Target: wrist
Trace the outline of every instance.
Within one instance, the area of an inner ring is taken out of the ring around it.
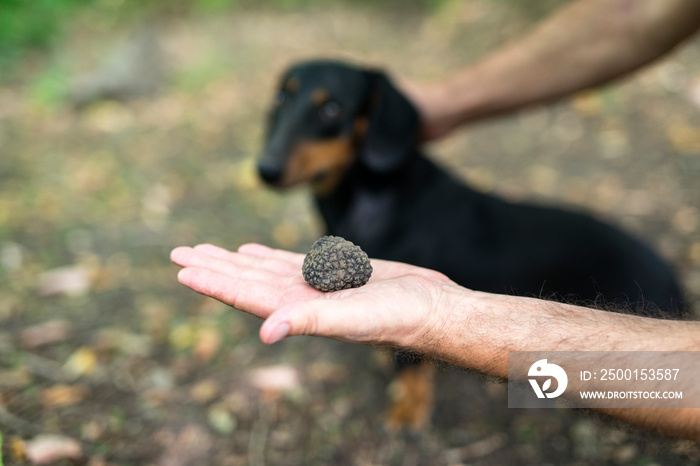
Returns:
[[[404,347],[443,361],[463,367],[477,370],[494,375],[501,375],[501,371],[496,368],[505,361],[502,356],[508,344],[505,338],[507,333],[503,327],[508,325],[508,314],[510,307],[506,302],[510,297],[479,292],[467,289],[451,282],[442,285],[433,300],[434,306],[429,318],[425,320],[420,332],[407,339]]]
[[[421,139],[428,141],[438,139],[448,134],[462,123],[461,116],[466,109],[462,105],[465,96],[460,88],[454,80],[446,80],[432,83],[416,84],[409,82],[402,83],[401,87],[420,115],[421,125]]]
[[[499,377],[507,377],[507,360],[509,351],[558,350],[562,339],[575,340],[563,326],[568,320],[563,321],[559,318],[563,313],[574,312],[575,307],[543,300],[478,292],[454,285],[444,288],[438,300],[433,319],[428,322],[422,338],[410,348],[437,359]]]
[[[498,58],[484,62],[477,63],[446,79],[428,84],[406,86],[406,92],[417,108],[422,120],[424,140],[437,139],[451,132],[464,124],[501,113],[505,111],[519,106],[519,96],[510,96],[509,81],[503,82],[503,76],[510,77],[510,68],[514,65]]]

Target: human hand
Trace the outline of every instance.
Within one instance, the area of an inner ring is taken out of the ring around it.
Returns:
[[[425,142],[434,141],[446,136],[461,123],[453,114],[454,96],[449,93],[445,84],[441,83],[426,84],[403,80],[398,84],[404,94],[415,107],[420,117],[420,141]]]
[[[383,344],[419,350],[426,345],[431,333],[441,322],[441,315],[450,310],[447,297],[456,289],[464,290],[441,273],[401,263],[372,259],[373,274],[368,283],[362,287],[326,293],[314,289],[304,281],[301,271],[304,255],[270,248],[259,244],[244,244],[235,253],[215,246],[206,244],[193,247],[178,247],[171,252],[171,260],[184,268],[178,274],[179,282],[195,291],[266,320],[260,330],[261,341],[270,344],[292,335],[316,335],[354,343]]]

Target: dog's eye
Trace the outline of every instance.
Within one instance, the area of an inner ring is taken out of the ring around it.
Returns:
[[[342,115],[342,108],[338,102],[330,100],[325,103],[319,108],[319,116],[323,122],[331,123],[337,121]]]

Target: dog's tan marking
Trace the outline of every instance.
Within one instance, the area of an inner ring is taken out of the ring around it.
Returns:
[[[289,186],[304,182],[312,182],[315,191],[320,194],[328,193],[337,183],[354,158],[354,152],[351,138],[337,138],[315,142],[306,142],[300,143],[292,154],[290,158],[284,174],[283,184]]]
[[[365,117],[356,119],[352,136],[313,142],[301,142],[291,155],[286,166],[281,185],[287,187],[306,182],[311,182],[316,195],[323,196],[330,194],[337,185],[345,172],[355,158],[355,150],[357,143],[364,138],[368,127],[368,121]]]
[[[292,93],[296,92],[299,88],[300,87],[300,83],[298,79],[294,77],[291,77],[285,82],[284,87],[285,91]]]
[[[311,97],[313,103],[317,105],[322,105],[330,99],[330,94],[326,89],[322,88],[317,88],[312,92]]]
[[[404,427],[410,427],[416,431],[425,427],[429,422],[432,414],[434,402],[434,382],[435,366],[431,361],[426,361],[417,366],[404,367],[389,387],[389,392],[392,400],[385,417],[387,428],[392,431],[397,431]]]

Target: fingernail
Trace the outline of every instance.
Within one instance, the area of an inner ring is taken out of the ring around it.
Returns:
[[[269,336],[269,345],[277,342],[288,336],[290,329],[289,323],[283,322],[273,328]]]

